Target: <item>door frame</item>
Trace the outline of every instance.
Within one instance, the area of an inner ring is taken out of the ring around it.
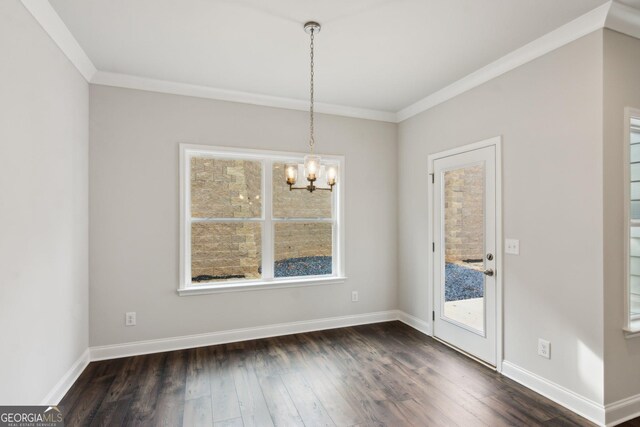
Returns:
[[[428,155],[428,171],[429,175],[427,188],[428,198],[428,242],[432,242],[432,249],[434,242],[434,188],[433,177],[435,160],[491,146],[495,147],[495,181],[496,187],[495,191],[496,237],[496,330],[496,372],[502,372],[503,350],[503,259],[502,202],[502,136],[498,136]],[[433,317],[434,309],[434,258],[435,254],[433,249],[428,257],[428,278],[427,282],[429,299],[428,300],[428,311],[431,315],[430,326],[430,335],[434,337]]]

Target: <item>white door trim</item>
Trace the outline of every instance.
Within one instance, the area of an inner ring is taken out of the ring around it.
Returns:
[[[437,153],[429,154],[428,159],[428,211],[429,215],[428,228],[428,242],[434,243],[434,188],[431,177],[434,172],[434,161],[446,157],[491,146],[495,146],[496,186],[496,246],[495,250],[496,256],[496,370],[502,373],[503,349],[503,259],[502,206],[502,155],[501,150],[502,136],[497,136],[488,139]],[[429,299],[428,304],[428,312],[434,313],[433,295],[434,287],[434,254],[432,250],[428,258],[428,269],[429,273],[427,282]],[[433,334],[433,313],[430,321],[431,327],[431,337]]]

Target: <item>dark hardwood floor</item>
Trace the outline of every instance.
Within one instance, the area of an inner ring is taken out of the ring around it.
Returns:
[[[503,426],[509,425],[583,426],[592,424],[537,394],[465,357],[436,341],[399,322],[384,323],[118,359],[91,363],[62,400],[67,425],[118,426],[292,426]]]

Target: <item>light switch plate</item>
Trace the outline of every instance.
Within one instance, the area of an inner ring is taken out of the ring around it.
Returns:
[[[519,255],[519,240],[515,239],[505,239],[505,252],[506,254]]]

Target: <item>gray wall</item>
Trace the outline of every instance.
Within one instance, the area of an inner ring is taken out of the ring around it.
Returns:
[[[429,274],[426,259],[430,250],[427,235],[429,217],[426,192],[427,158],[429,154],[499,135],[503,135],[503,236],[520,239],[520,255],[504,257],[504,355],[506,360],[597,402],[603,402],[602,220],[602,31],[597,31],[408,120],[399,125],[399,308],[429,322],[427,283]],[[536,355],[538,337],[548,339],[552,344],[550,361]]]
[[[397,308],[396,213],[397,146],[395,125],[319,114],[316,125],[318,152],[346,155],[346,273],[349,280],[343,284],[182,297],[177,296],[179,260],[178,142],[303,152],[307,149],[308,113],[187,97],[92,85],[90,91],[90,209],[91,345],[106,345],[294,321],[393,309]],[[138,326],[124,327],[124,314],[136,310]],[[350,302],[350,290],[360,290],[360,303]]]
[[[0,337],[0,404],[39,404],[88,346],[88,84],[22,5],[18,0],[0,1],[0,54],[2,61],[0,68]]]
[[[640,338],[625,339],[622,330],[625,320],[624,298],[625,280],[623,259],[626,242],[624,238],[624,188],[627,184],[623,179],[623,151],[625,147],[624,130],[624,107],[640,108],[640,40],[607,29],[604,34],[604,238],[604,269],[605,287],[604,291],[605,329],[605,402],[610,403],[640,393]]]

